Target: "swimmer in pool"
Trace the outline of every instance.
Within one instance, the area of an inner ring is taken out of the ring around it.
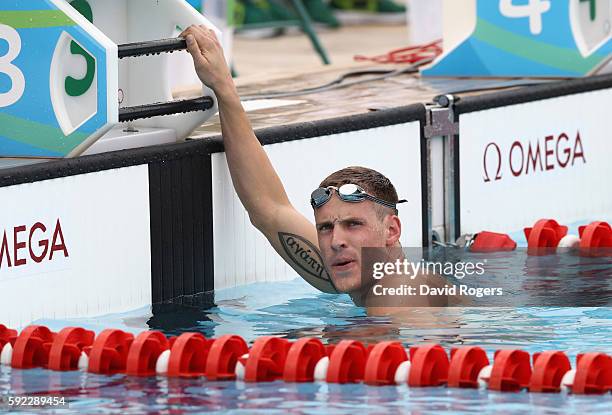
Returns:
[[[357,305],[375,306],[371,287],[375,280],[362,279],[361,272],[362,264],[361,247],[379,247],[388,249],[387,261],[394,261],[402,256],[399,240],[402,228],[396,205],[401,202],[392,183],[382,173],[363,167],[349,167],[333,173],[322,181],[319,187],[312,192],[311,199],[315,220],[315,226],[291,205],[282,183],[256,136],[243,108],[220,44],[213,31],[201,26],[191,26],[180,35],[187,40],[188,49],[193,58],[196,71],[202,82],[213,90],[217,97],[226,156],[234,187],[254,226],[264,234],[277,253],[300,275],[315,288],[328,293],[348,293]],[[421,306],[446,305],[446,299],[427,296],[413,298],[404,296],[400,305]],[[389,280],[392,287],[396,280]]]

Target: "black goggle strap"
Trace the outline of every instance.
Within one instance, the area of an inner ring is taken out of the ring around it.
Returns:
[[[366,194],[365,197],[366,198],[374,202],[382,205],[386,207],[388,207],[392,209],[396,209],[396,205],[393,203],[389,202],[368,194]]]

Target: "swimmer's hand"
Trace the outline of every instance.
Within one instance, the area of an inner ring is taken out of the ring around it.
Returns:
[[[222,95],[235,92],[235,88],[230,71],[226,62],[221,45],[214,31],[203,26],[192,25],[179,35],[186,39],[187,47],[189,52],[192,56],[194,63],[196,72],[201,81],[218,95]]]

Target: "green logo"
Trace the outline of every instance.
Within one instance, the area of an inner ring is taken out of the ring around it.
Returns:
[[[581,3],[586,2],[588,1],[590,4],[590,17],[591,21],[594,21],[596,18],[596,0],[580,0]]]
[[[93,82],[96,70],[95,59],[76,42],[72,41],[70,46],[70,50],[73,55],[81,55],[86,61],[87,69],[84,78],[79,79],[69,76],[65,79],[65,89],[67,94],[72,97],[76,97],[84,95],[90,88]],[[80,13],[88,20],[93,23],[93,12],[87,0],[73,0],[69,4]]]

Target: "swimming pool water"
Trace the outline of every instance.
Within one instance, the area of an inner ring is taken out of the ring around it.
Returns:
[[[401,341],[407,346],[436,341],[447,349],[459,345],[478,345],[488,351],[490,360],[495,349],[520,348],[530,352],[557,349],[566,351],[573,365],[576,353],[590,351],[612,352],[612,307],[575,308],[546,307],[439,309],[413,311],[402,319],[368,316],[365,309],[354,306],[348,296],[318,293],[301,280],[287,282],[261,283],[216,292],[216,307],[208,309],[180,306],[157,307],[152,316],[149,309],[91,319],[36,321],[57,330],[72,324],[98,331],[110,327],[138,333],[147,329],[159,329],[172,336],[187,331],[199,331],[209,338],[227,334],[238,334],[250,342],[262,335],[273,335],[290,339],[311,336],[333,343],[343,339],[357,339],[367,343],[392,339]],[[240,382],[209,382],[203,379],[132,378],[121,375],[108,377],[79,372],[57,373],[38,369],[21,371],[3,367],[0,372],[0,393],[56,393],[69,397],[72,412],[137,414],[150,412],[181,413],[227,412],[232,413],[332,413],[336,414],[412,412],[417,413],[511,413],[612,412],[612,395],[596,396],[572,396],[557,394],[502,393],[487,391],[440,388],[377,387],[361,385],[289,384],[282,382],[247,384]]]

